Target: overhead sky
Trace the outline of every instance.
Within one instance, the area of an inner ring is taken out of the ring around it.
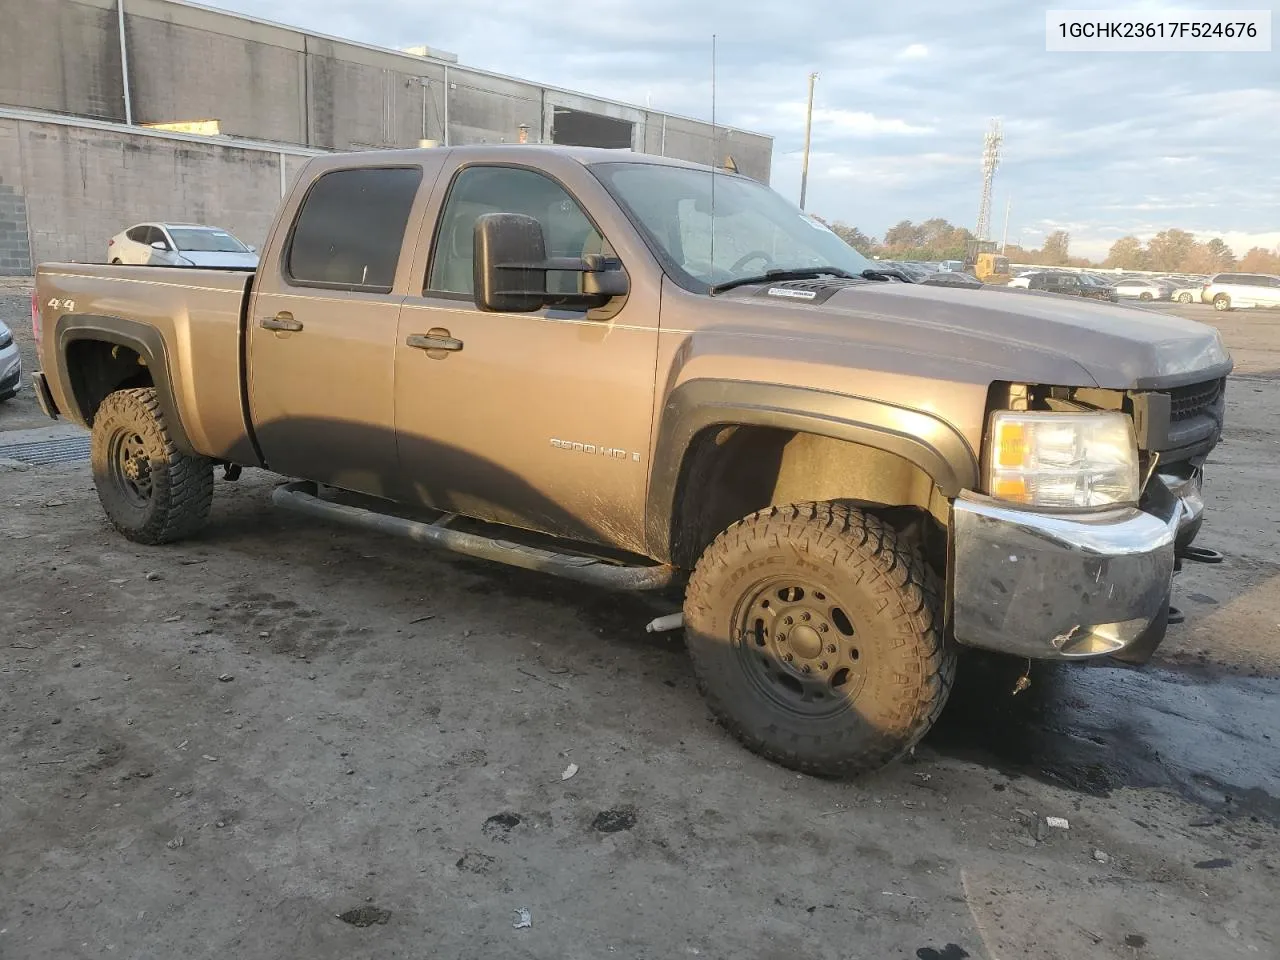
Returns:
[[[1271,53],[1046,53],[1044,4],[1018,0],[912,0],[908,3],[850,3],[846,0],[790,0],[784,3],[668,0],[471,0],[464,4],[416,0],[205,0],[206,4],[393,49],[422,43],[458,54],[462,64],[705,119],[711,115],[710,36],[717,34],[717,120],[776,137],[772,186],[794,200],[798,198],[807,74],[818,72],[807,209],[879,236],[897,220],[942,217],[973,229],[979,203],[983,138],[991,117],[1002,118],[1005,140],[995,187],[994,235],[999,238],[1010,199],[1009,241],[1035,247],[1054,228],[1071,232],[1073,254],[1098,257],[1122,234],[1149,235],[1171,226],[1222,238],[1240,254],[1253,245],[1275,248],[1280,240],[1280,48]],[[1109,9],[1141,9],[1179,20],[1166,3],[1112,2]],[[1277,0],[1253,0],[1233,6],[1271,10],[1278,28]],[[1228,5],[1191,2],[1181,8],[1219,9]],[[1098,5],[1078,0],[1052,7],[1085,8]]]

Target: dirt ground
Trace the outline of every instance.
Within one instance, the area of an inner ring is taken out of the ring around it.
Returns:
[[[1062,958],[1273,958],[1280,955],[1280,508],[1273,491],[1280,448],[1280,314],[1215,313],[1199,307],[1173,308],[1219,324],[1237,357],[1226,434],[1208,469],[1209,519],[1200,541],[1229,555],[1223,565],[1190,567],[1176,579],[1176,602],[1188,613],[1149,667],[1037,668],[1030,690],[1014,698],[1006,665],[963,661],[956,695],[935,731],[907,762],[853,784],[800,777],[745,752],[712,721],[696,692],[679,638],[644,634],[660,605],[410,547],[402,542],[314,524],[270,508],[275,477],[257,472],[217,489],[213,521],[200,537],[173,548],[138,548],[108,530],[84,462],[0,473],[0,958],[605,958]],[[0,408],[0,442],[48,434],[29,392]],[[0,288],[0,312],[31,353],[26,292]],[[524,907],[532,926],[512,926]]]

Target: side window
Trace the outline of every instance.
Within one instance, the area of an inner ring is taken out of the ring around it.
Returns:
[[[1029,285],[1029,289],[1046,289],[1046,278],[1041,275],[1035,275],[1030,278]]]
[[[153,226],[149,228],[145,243],[152,244],[158,242],[163,243],[167,250],[172,248],[164,232],[160,228]]]
[[[547,257],[579,257],[589,254],[615,255],[570,194],[556,182],[541,174],[520,168],[489,166],[475,166],[463,169],[454,180],[439,222],[426,286],[431,292],[470,295],[473,291],[473,240],[475,223],[481,215],[498,212],[523,214],[535,218],[542,224]],[[564,272],[547,272],[547,290],[556,293],[578,292],[580,275]]]
[[[294,283],[385,294],[391,291],[410,213],[421,179],[421,168],[407,168],[368,168],[330,172],[319,177],[309,190],[296,218],[286,257],[285,273]]]
[[[126,233],[127,238],[132,241],[140,243],[148,243],[147,239],[150,228],[145,226],[139,226],[130,229]]]

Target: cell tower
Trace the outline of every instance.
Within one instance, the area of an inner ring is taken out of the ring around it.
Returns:
[[[1000,162],[1000,149],[1003,138],[1000,120],[993,118],[990,123],[990,127],[985,137],[983,157],[983,183],[980,207],[976,229],[977,239],[990,240],[992,196],[994,176]]]

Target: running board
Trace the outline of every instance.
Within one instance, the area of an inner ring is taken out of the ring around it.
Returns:
[[[617,590],[642,591],[662,589],[672,582],[675,570],[667,565],[624,566],[608,563],[593,557],[557,553],[526,545],[450,529],[445,525],[454,516],[447,514],[436,522],[417,521],[320,498],[315,483],[294,481],[276,488],[271,497],[275,505],[308,516],[337,521],[348,525],[407,538],[419,543],[464,555],[558,576],[570,580]]]

